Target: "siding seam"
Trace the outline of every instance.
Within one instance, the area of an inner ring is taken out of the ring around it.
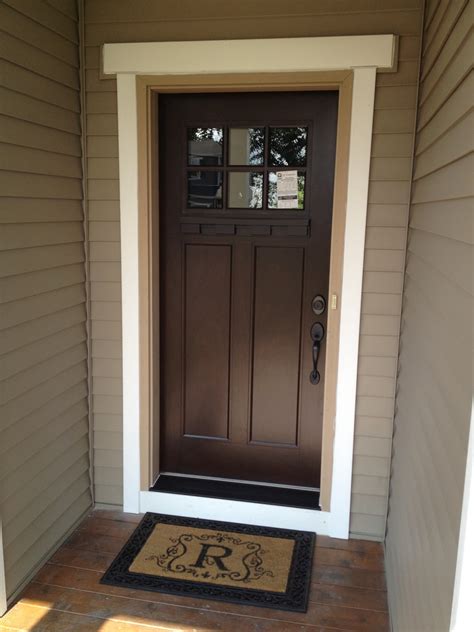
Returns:
[[[50,549],[42,557],[35,565],[10,596],[8,599],[8,605],[13,604],[16,600],[42,567],[64,543],[85,519],[86,517],[90,515],[90,508],[87,508],[73,524],[58,542]]]
[[[317,19],[323,17],[331,16],[336,18],[340,16],[340,12],[335,12],[328,11],[316,13],[309,12],[303,13],[273,13],[252,15],[250,14],[226,16],[222,16],[216,15],[207,17],[201,17],[197,16],[180,18],[179,17],[169,18],[163,18],[151,20],[142,20],[96,21],[88,20],[87,24],[102,25],[141,24],[146,23],[148,24],[174,22],[174,23],[187,22],[225,21],[240,20],[265,20],[269,18],[273,19],[298,18],[309,18]],[[379,14],[384,14],[393,13],[397,14],[404,13],[419,13],[421,7],[411,7],[391,9],[386,9],[377,7],[376,12]],[[344,11],[344,15],[373,15],[374,11],[371,8],[366,10],[352,11]],[[97,47],[97,45],[89,45],[89,47]],[[411,33],[406,36],[412,36]]]
[[[472,32],[472,27],[465,35],[458,45],[456,49],[452,53],[448,61],[446,66],[438,78],[433,84],[428,92],[424,96],[423,100],[419,102],[422,106],[429,98],[432,94],[437,85],[442,81],[444,75],[455,58],[460,52],[463,47],[470,36]],[[439,58],[438,56],[423,79],[424,83],[428,77],[429,78],[431,73],[435,70],[437,62]],[[461,19],[465,9],[466,9],[467,5],[466,4],[462,11],[459,19]],[[454,26],[446,40],[447,43],[450,36],[454,30]]]
[[[48,31],[61,39],[69,44],[73,47],[77,45],[76,43],[72,42],[61,33],[56,32],[48,26],[39,22],[30,16],[18,10],[18,8],[11,4],[4,3],[7,9],[23,19],[39,27]],[[44,52],[61,61],[63,61],[69,65],[73,68],[75,68],[75,65],[65,61],[62,57],[41,48],[42,52]],[[0,31],[5,32],[11,33],[0,27]],[[37,48],[41,47],[31,44]]]
[[[35,121],[28,120],[21,117],[14,116],[8,113],[0,112],[0,116],[13,119],[18,121],[25,122],[30,125],[32,125],[48,129],[49,130],[51,129],[60,133],[69,134],[70,136],[77,137],[81,135],[76,132],[72,132],[67,130],[61,129],[54,127]],[[77,154],[63,154],[65,155],[79,157]],[[30,96],[28,95],[24,95],[21,93],[17,93],[23,96]],[[32,150],[36,148],[36,146],[31,146]],[[17,145],[20,146],[25,146],[23,145]],[[30,147],[29,145],[25,147]],[[76,115],[79,113],[75,113]]]
[[[11,1],[6,3],[10,8],[14,10],[18,13],[38,24],[43,27],[51,31],[65,40],[73,44],[77,45],[79,42],[72,40],[63,33],[52,28],[46,24],[40,22],[26,13],[14,7]],[[61,12],[57,11],[55,7],[46,2],[46,3],[52,10],[57,12],[65,17],[70,23],[75,21],[69,16],[67,16]]]
[[[53,130],[57,132],[68,134],[75,137],[80,137],[80,133],[61,128],[55,127],[36,121],[24,118],[21,115],[15,116],[9,113],[0,112],[0,115],[5,117],[10,118],[33,125],[37,125],[44,128]],[[16,93],[18,94],[32,98],[27,95],[20,93]],[[77,116],[79,113],[71,112]],[[38,100],[39,102],[43,103],[43,102]]]
[[[446,162],[439,166],[431,170],[424,173],[416,178],[413,175],[413,182],[420,182],[425,178],[439,172],[472,154],[472,150],[467,150],[466,152],[457,156],[451,160]],[[468,195],[469,196],[465,196],[453,198],[443,198],[443,200],[450,199],[458,199],[469,198],[472,196]],[[424,151],[417,155],[417,159],[418,158],[423,155]]]
[[[446,43],[465,9],[468,4],[468,0],[465,1],[461,8],[459,13],[453,21],[451,28],[449,30],[445,35],[444,40],[438,43],[438,52],[433,59],[426,73],[424,67],[420,75],[420,79],[419,83],[426,78],[439,57]],[[436,36],[443,22],[443,19],[449,7],[449,2],[447,2],[445,10],[442,15],[439,24],[425,50],[423,50],[423,57],[436,40]],[[434,12],[433,17],[437,14],[438,6]]]
[[[55,10],[58,13],[67,18],[71,20],[77,19],[79,19],[72,16],[66,12],[61,10],[61,9],[54,5],[48,0],[44,0],[48,6]]]
[[[420,156],[432,147],[436,143],[440,140],[456,127],[459,122],[461,122],[471,114],[474,109],[474,107],[471,107],[458,118],[453,120],[453,123],[448,126],[441,134],[436,136],[429,144],[425,145],[421,151],[416,154],[416,157]],[[440,111],[446,104],[450,97],[448,97],[443,103],[438,111]],[[468,73],[464,78],[463,81],[465,81],[469,75]],[[425,126],[418,131],[420,132]]]
[[[472,71],[472,67],[470,67],[460,76],[449,92],[442,101],[425,122],[420,128],[416,130],[418,133],[424,129],[429,124],[442,108],[452,95],[456,93],[460,86],[466,79]],[[416,118],[418,119],[419,112],[417,109]]]
[[[78,115],[80,111],[67,108],[52,100],[49,101],[38,97],[36,94],[34,95],[29,92],[22,92],[17,89],[9,87],[2,88],[3,89],[14,94],[23,96],[38,102],[43,103],[49,106],[63,110],[66,112]],[[38,73],[34,73],[39,77],[44,77]],[[80,92],[72,88],[70,89],[76,92]],[[14,64],[20,68],[23,68],[17,64]],[[1,113],[5,116],[9,116],[10,115]],[[77,133],[74,134],[78,135]]]
[[[29,46],[39,51],[43,54],[48,56],[66,65],[69,69],[74,70],[75,66],[64,60],[64,58],[58,57],[54,55],[48,51],[28,41],[23,40],[10,32],[8,32],[8,36],[20,43],[24,45],[25,43]],[[17,63],[17,65],[28,70],[30,68]],[[27,15],[20,12],[16,11],[18,13],[25,17],[29,17]],[[13,10],[15,10],[13,6],[7,5]],[[39,25],[45,28],[49,28],[43,25]],[[0,32],[6,32],[0,28]],[[61,35],[55,31],[51,31],[59,35]],[[66,38],[62,37],[67,41],[71,41]],[[40,24],[36,20],[35,23]]]

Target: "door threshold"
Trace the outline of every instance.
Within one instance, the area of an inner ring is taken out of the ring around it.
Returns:
[[[150,492],[159,492],[163,493],[202,497],[223,500],[227,500],[288,507],[320,511],[319,502],[319,490],[304,488],[263,484],[254,482],[248,483],[244,482],[191,476],[167,474],[161,474],[154,485],[150,488]]]

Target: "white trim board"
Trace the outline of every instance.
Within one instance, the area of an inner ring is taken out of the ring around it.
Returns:
[[[145,491],[140,493],[140,506],[142,513],[147,511],[188,517],[195,517],[263,526],[313,531],[321,535],[331,535],[330,522],[330,513],[315,510],[257,503],[210,498],[160,492]]]
[[[199,74],[251,72],[318,71],[353,69],[353,86],[344,249],[337,387],[333,469],[330,512],[313,512],[313,527],[334,537],[348,538],[349,530],[357,371],[366,219],[376,72],[377,68],[392,69],[395,63],[396,37],[391,35],[345,37],[299,38],[264,40],[104,44],[103,61],[104,73],[117,73],[118,108],[122,292],[123,380],[124,511],[137,513],[152,508],[164,511],[166,507],[174,506],[173,512],[187,511],[187,516],[208,517],[211,506],[214,519],[228,519],[229,502],[191,497],[185,504],[183,495],[172,502],[169,495],[140,489],[140,401],[139,397],[140,367],[139,269],[138,262],[139,245],[137,96],[136,75]],[[248,521],[258,515],[260,524],[278,522],[277,513],[283,512],[280,507],[275,511],[267,505],[236,503],[232,507],[232,519]],[[288,509],[301,528],[300,510]],[[316,524],[315,513],[324,524]]]
[[[372,35],[366,36],[316,37],[260,39],[139,43],[105,44],[103,48],[103,74],[194,74],[272,72],[295,72],[341,70],[363,67],[374,67],[390,70],[395,66],[397,39],[391,35]]]
[[[123,473],[124,511],[140,513],[139,501],[140,483],[140,412],[139,408],[140,360],[139,350],[140,338],[139,294],[138,171],[137,109],[136,90],[136,81],[133,75],[118,74],[117,79],[119,150],[120,235],[121,245],[122,330],[123,420]]]

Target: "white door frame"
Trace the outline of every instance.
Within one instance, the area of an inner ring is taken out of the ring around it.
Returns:
[[[349,530],[357,373],[365,236],[376,73],[377,68],[393,71],[396,63],[397,39],[394,35],[205,41],[105,44],[103,48],[103,72],[117,75],[119,153],[122,293],[123,379],[124,510],[131,512],[156,511],[207,518],[240,520],[248,523],[306,529],[341,538],[348,538]],[[141,328],[139,312],[140,299],[139,246],[137,75],[172,75],[301,72],[313,72],[352,69],[353,79],[345,233],[340,304],[340,324],[333,465],[330,511],[316,511],[152,492],[140,487],[140,352]]]

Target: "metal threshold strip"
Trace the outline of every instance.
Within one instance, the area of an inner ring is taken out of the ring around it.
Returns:
[[[234,481],[227,479],[223,479],[204,477],[189,476],[181,474],[163,473],[158,478],[150,491],[227,500],[249,502],[314,510],[319,512],[319,490],[310,488],[252,482]]]

